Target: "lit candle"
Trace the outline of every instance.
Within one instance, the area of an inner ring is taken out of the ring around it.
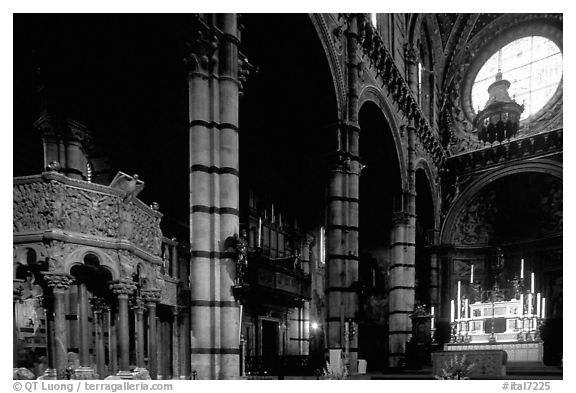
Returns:
[[[524,314],[524,295],[522,294],[520,294],[519,307],[520,312],[519,315],[523,316]]]
[[[258,229],[257,240],[257,247],[261,248],[261,244],[262,228],[262,219],[263,218],[259,217]]]
[[[524,259],[521,259],[521,267],[520,278],[523,279],[524,277]]]
[[[545,319],[546,317],[546,307],[545,309],[546,303],[546,299],[544,296],[542,299],[541,314],[542,314],[541,318]]]
[[[434,329],[434,313],[435,309],[433,305],[431,308],[431,316],[432,314],[431,323],[431,330]]]
[[[541,294],[539,293],[537,293],[536,304],[537,312],[536,310],[536,315],[539,319],[541,316]]]
[[[454,300],[451,300],[451,315],[450,313],[451,318],[450,320],[452,324],[454,322],[455,314],[455,309]]]
[[[468,309],[469,305],[469,301],[467,297],[465,300],[465,319],[468,319],[469,315],[469,311]]]
[[[471,272],[470,281],[471,285],[473,282],[474,270],[474,266],[472,263],[471,268]]]
[[[529,293],[528,296],[528,301],[527,306],[528,310],[527,313],[530,317],[532,314],[532,293]]]
[[[536,292],[534,290],[534,272],[532,272],[531,275],[531,293],[532,293]]]
[[[462,282],[458,281],[457,286],[457,319],[460,320],[461,316],[461,283]]]

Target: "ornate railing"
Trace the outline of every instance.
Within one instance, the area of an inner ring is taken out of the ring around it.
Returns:
[[[450,157],[447,163],[447,168],[453,173],[461,174],[477,170],[486,168],[515,160],[547,155],[561,152],[563,148],[563,140],[562,142],[563,128],[553,130],[539,133],[516,139],[503,143],[497,143],[489,147],[464,153]]]
[[[275,290],[300,299],[309,299],[311,296],[311,279],[309,274],[305,274],[299,265],[298,260],[294,257],[275,259],[271,259],[255,254],[251,254],[248,259],[247,283],[250,285]]]
[[[129,203],[124,203],[125,191],[70,178],[56,172],[47,172],[40,175],[13,178],[13,232],[15,241],[39,240],[48,233],[63,238],[59,240],[75,239],[88,244],[105,244],[112,248],[129,250],[148,260],[160,263],[162,238],[160,227],[161,213],[147,206],[139,200],[134,198]]]

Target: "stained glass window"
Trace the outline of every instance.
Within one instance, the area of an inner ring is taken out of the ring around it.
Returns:
[[[484,108],[489,96],[487,90],[490,85],[495,81],[496,74],[500,69],[503,79],[508,80],[511,84],[509,91],[510,96],[525,107],[521,120],[529,117],[537,112],[548,102],[555,92],[562,78],[562,53],[556,44],[547,38],[539,36],[531,36],[522,38],[512,42],[498,50],[493,56],[489,58],[477,74],[472,90],[472,101],[473,109],[476,113]]]

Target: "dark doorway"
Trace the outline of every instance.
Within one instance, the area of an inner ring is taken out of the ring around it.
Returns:
[[[262,320],[262,354],[264,358],[276,357],[280,354],[278,352],[279,344],[279,323],[276,321]]]

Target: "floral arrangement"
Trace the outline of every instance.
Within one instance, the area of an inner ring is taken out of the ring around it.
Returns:
[[[444,366],[441,371],[443,374],[435,376],[436,379],[443,380],[466,380],[470,379],[469,375],[475,366],[475,364],[467,361],[465,354],[461,356],[456,355],[455,357],[451,358],[447,364],[445,361]]]

